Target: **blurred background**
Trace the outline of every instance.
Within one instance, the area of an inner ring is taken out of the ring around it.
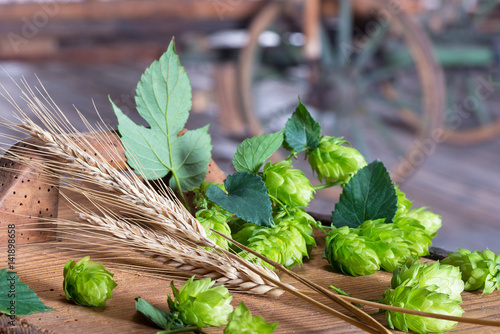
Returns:
[[[322,126],[323,134],[344,137],[370,160],[380,159],[390,168],[394,179],[417,207],[426,206],[443,217],[443,226],[434,242],[435,246],[455,251],[456,247],[500,251],[500,153],[500,1],[492,0],[224,0],[64,0],[58,1],[0,0],[0,80],[3,95],[7,92],[22,105],[20,81],[24,79],[32,86],[42,87],[82,132],[85,128],[74,109],[81,111],[93,124],[101,118],[112,127],[117,127],[108,96],[136,122],[146,125],[135,110],[135,87],[145,69],[166,50],[169,42],[175,37],[176,48],[189,75],[193,89],[193,106],[187,128],[195,128],[210,123],[214,160],[227,173],[233,173],[232,156],[243,138],[281,130],[297,104],[299,96]],[[340,189],[319,190],[309,211],[329,214],[338,200]],[[0,116],[12,120],[12,106],[0,98]],[[315,179],[300,157],[295,164]]]

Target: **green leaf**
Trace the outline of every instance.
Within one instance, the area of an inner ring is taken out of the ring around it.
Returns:
[[[282,145],[283,141],[283,130],[278,132],[245,139],[240,146],[239,145],[233,158],[233,165],[238,172],[242,172],[257,173],[266,160]]]
[[[15,272],[7,271],[7,269],[0,269],[0,291],[2,292],[0,295],[0,311],[8,315],[24,316],[33,313],[54,310],[54,309],[46,306],[42,303],[36,293],[30,289],[28,285],[20,281],[19,277],[17,276]]]
[[[288,146],[287,149],[291,149],[297,153],[306,149],[315,149],[319,144],[321,132],[321,125],[312,117],[307,109],[299,99],[299,104],[289,120],[286,123],[284,132],[285,136],[285,141]]]
[[[127,116],[111,101],[112,106],[118,121],[118,129],[120,133],[122,142],[126,150],[127,162],[135,171],[147,179],[157,179],[172,174],[169,185],[175,190],[180,192],[191,190],[199,186],[204,179],[210,158],[212,148],[208,131],[208,126],[192,131],[187,131],[183,136],[176,136],[184,127],[189,115],[189,111],[191,107],[191,89],[188,77],[176,54],[173,41],[166,52],[145,71],[137,87],[136,103],[138,112],[149,124],[150,128],[136,124]]]
[[[215,185],[210,185],[206,193],[209,200],[246,221],[261,226],[271,226],[273,222],[271,212],[272,212],[271,203],[265,184],[261,177],[257,175],[244,172],[240,172],[228,176],[224,183],[227,193]]]
[[[344,188],[339,201],[335,206],[331,219],[336,227],[348,226],[353,228],[357,227],[367,220],[374,220],[384,218],[386,223],[391,223],[397,211],[397,197],[395,188],[392,182],[388,171],[382,162],[376,160],[358,171],[351,179]]]
[[[162,329],[166,329],[168,330],[173,329],[184,328],[188,326],[170,312],[163,309],[157,307],[151,304],[140,297],[139,297],[134,299],[136,300],[135,306],[137,311],[141,313],[155,324]]]
[[[167,329],[168,324],[168,320],[171,315],[168,311],[159,308],[151,304],[143,299],[139,297],[134,299],[136,300],[135,306],[137,311],[141,313],[153,322],[159,327],[163,329]]]

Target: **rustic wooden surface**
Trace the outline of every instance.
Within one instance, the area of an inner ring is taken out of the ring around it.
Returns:
[[[106,308],[92,308],[77,306],[65,299],[62,287],[64,263],[69,260],[77,260],[88,254],[74,250],[72,245],[64,241],[25,245],[18,247],[16,254],[16,270],[23,281],[36,291],[45,304],[55,309],[55,311],[33,314],[21,318],[35,327],[55,333],[61,333],[90,331],[94,333],[154,333],[158,331],[146,319],[135,311],[134,299],[139,296],[159,307],[167,308],[166,294],[171,292],[168,286],[170,278],[166,280],[142,275],[113,270],[118,286],[113,292],[114,297],[108,301]],[[267,321],[279,323],[276,333],[358,333],[362,331],[327,314],[288,294],[275,298],[252,296],[235,293],[232,305],[236,306],[240,301],[244,301],[254,315],[263,316]],[[294,269],[297,273],[325,287],[332,285],[339,287],[357,297],[366,298],[379,298],[388,286],[391,274],[384,272],[362,277],[349,277],[332,272],[326,261],[321,256],[324,246],[322,238],[318,238],[318,247],[313,252],[310,260],[301,267]],[[470,317],[500,320],[500,309],[499,292],[487,295],[464,292],[463,297],[463,307],[466,311],[465,316]],[[464,324],[459,324],[454,332],[463,333],[498,333],[498,328]],[[71,219],[75,215],[63,202],[59,211],[60,217]],[[281,275],[283,281],[301,287],[286,276]],[[6,267],[6,256],[1,256],[0,267]],[[208,333],[221,333],[222,329],[208,329]],[[385,323],[384,317],[379,315],[378,319]],[[0,253],[7,254],[4,246]],[[368,308],[369,313],[377,310]]]

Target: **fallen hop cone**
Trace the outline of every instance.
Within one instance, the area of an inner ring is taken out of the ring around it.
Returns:
[[[391,281],[391,288],[394,289],[403,283],[401,282],[412,282],[419,287],[430,287],[434,290],[434,286],[438,288],[433,291],[444,293],[450,296],[451,299],[461,302],[462,300],[461,294],[464,289],[464,283],[461,278],[461,273],[458,267],[453,266],[436,262],[429,264],[429,262],[421,263],[417,261],[408,261],[406,264],[399,268],[395,272]]]
[[[380,260],[374,249],[375,245],[368,237],[359,235],[359,229],[352,229],[345,226],[330,231],[325,238],[325,254],[328,261],[336,271],[340,271],[346,274],[354,276],[371,275],[380,269]]]
[[[271,197],[277,198],[280,202],[288,206],[295,207],[307,207],[309,203],[313,198],[313,194],[314,190],[309,180],[301,170],[293,168],[291,161],[285,160],[273,164],[269,163],[264,167],[263,174],[263,179]]]
[[[472,291],[480,289],[483,289],[483,293],[490,293],[500,288],[500,255],[496,255],[491,250],[476,251],[478,250],[471,251],[459,248],[457,252],[449,253],[447,258],[443,259],[440,263],[449,264],[458,267],[462,274],[462,279],[465,285],[464,286],[466,291]]]
[[[409,247],[413,254],[419,257],[424,256],[429,254],[429,248],[432,244],[432,237],[427,233],[425,229],[418,220],[403,216],[398,218],[394,220],[394,226],[398,228],[403,231],[403,239],[407,240]]]
[[[79,305],[101,307],[106,306],[106,300],[112,298],[112,290],[118,285],[113,279],[113,274],[109,272],[105,269],[104,265],[98,262],[90,261],[90,257],[86,256],[77,262],[71,260],[66,263],[64,267],[64,280],[63,284],[65,295],[68,300],[72,300]]]
[[[410,247],[409,243],[405,238],[406,233],[393,224],[385,224],[383,218],[378,220],[369,220],[364,222],[360,227],[360,234],[369,238],[373,241],[375,246],[374,248],[380,260],[382,268],[390,272],[394,271],[397,267],[402,265],[409,259],[417,257]]]
[[[235,240],[240,241],[250,248],[272,260],[290,268],[303,263],[303,257],[308,256],[311,247],[316,245],[313,236],[312,228],[310,224],[315,222],[311,216],[301,209],[291,209],[288,213],[284,211],[279,212],[274,215],[274,221],[278,223],[272,227],[257,227],[253,224],[246,224],[239,232],[235,234]],[[270,265],[251,254],[243,252],[242,257],[262,264],[262,265],[270,267]]]
[[[324,179],[326,183],[332,183],[338,181],[343,181],[346,183],[358,170],[367,165],[367,164],[363,156],[355,149],[345,145],[347,142],[338,137],[322,136],[319,145],[314,149],[308,151],[308,159],[312,168],[317,174],[320,181]]]
[[[426,211],[427,207],[422,207],[417,209],[409,210],[404,214],[404,217],[411,218],[417,220],[424,227],[427,234],[434,238],[442,225],[442,220],[440,216],[430,211]]]
[[[413,310],[430,312],[440,314],[455,316],[461,316],[464,311],[460,306],[460,302],[451,298],[448,294],[433,291],[428,288],[415,287],[409,279],[394,289],[388,289],[384,294],[383,303],[389,305],[405,308]],[[410,330],[418,333],[441,332],[453,329],[458,324],[455,321],[443,320],[391,311],[386,311],[386,318],[391,328],[406,331]]]
[[[258,316],[252,316],[250,312],[242,301],[238,306],[229,316],[229,321],[228,326],[224,329],[224,334],[272,334],[278,325],[278,323],[269,323],[265,321],[262,317]]]
[[[201,328],[211,326],[218,327],[227,323],[228,315],[234,310],[230,303],[233,297],[229,293],[228,289],[223,286],[212,287],[216,283],[209,278],[194,281],[194,275],[184,284],[180,290],[176,289],[172,281],[171,285],[174,297],[173,301],[169,294],[168,299],[168,304],[171,312],[179,312],[179,317],[184,323],[196,325]]]

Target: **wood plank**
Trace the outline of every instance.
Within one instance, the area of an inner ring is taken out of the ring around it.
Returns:
[[[178,0],[161,1],[155,0],[127,0],[125,1],[96,1],[74,2],[34,2],[1,4],[0,9],[0,21],[7,22],[34,19],[31,23],[41,20],[45,17],[52,19],[69,21],[74,20],[99,20],[122,19],[160,18],[172,18],[226,20],[247,18],[261,6],[261,1],[256,0],[248,1],[232,1]]]
[[[171,292],[168,286],[169,279],[165,280],[151,277],[145,275],[113,270],[118,286],[113,293],[114,297],[108,301],[106,308],[92,308],[77,306],[65,299],[62,284],[62,271],[65,262],[71,259],[76,260],[87,254],[74,250],[69,241],[59,241],[25,245],[18,248],[16,255],[16,270],[23,281],[36,291],[45,304],[56,309],[55,311],[33,314],[22,318],[36,327],[56,333],[80,332],[91,327],[93,333],[125,332],[130,333],[155,333],[156,329],[135,311],[134,298],[139,296],[156,305],[167,308],[166,294]],[[242,300],[255,315],[263,316],[269,322],[280,322],[276,333],[361,333],[362,331],[338,319],[333,317],[286,293],[278,298],[256,296],[234,293],[234,307]],[[370,276],[350,277],[332,272],[331,268],[321,255],[324,248],[324,239],[317,233],[318,248],[313,250],[311,257],[302,267],[294,269],[297,273],[325,287],[334,285],[360,298],[380,298],[383,292],[388,287],[392,274],[385,272],[379,272]],[[500,303],[498,291],[488,295],[467,292],[463,293],[463,307],[466,311],[465,315],[469,317],[500,320]],[[454,331],[461,333],[497,333],[497,328],[483,327],[475,325],[459,324]],[[73,219],[74,215],[68,206],[61,205],[60,214],[62,218]],[[299,288],[303,288],[287,276],[281,275],[282,280]],[[207,333],[220,333],[221,329],[211,328]],[[104,255],[95,251],[107,248],[103,246],[94,248],[95,255]],[[6,256],[1,258],[0,267],[5,267]],[[6,247],[1,247],[0,253],[6,254]],[[376,316],[379,320],[385,323],[383,316]],[[377,310],[368,308],[369,313]],[[338,310],[344,312],[341,308],[334,306]],[[321,297],[322,301],[332,304]]]

